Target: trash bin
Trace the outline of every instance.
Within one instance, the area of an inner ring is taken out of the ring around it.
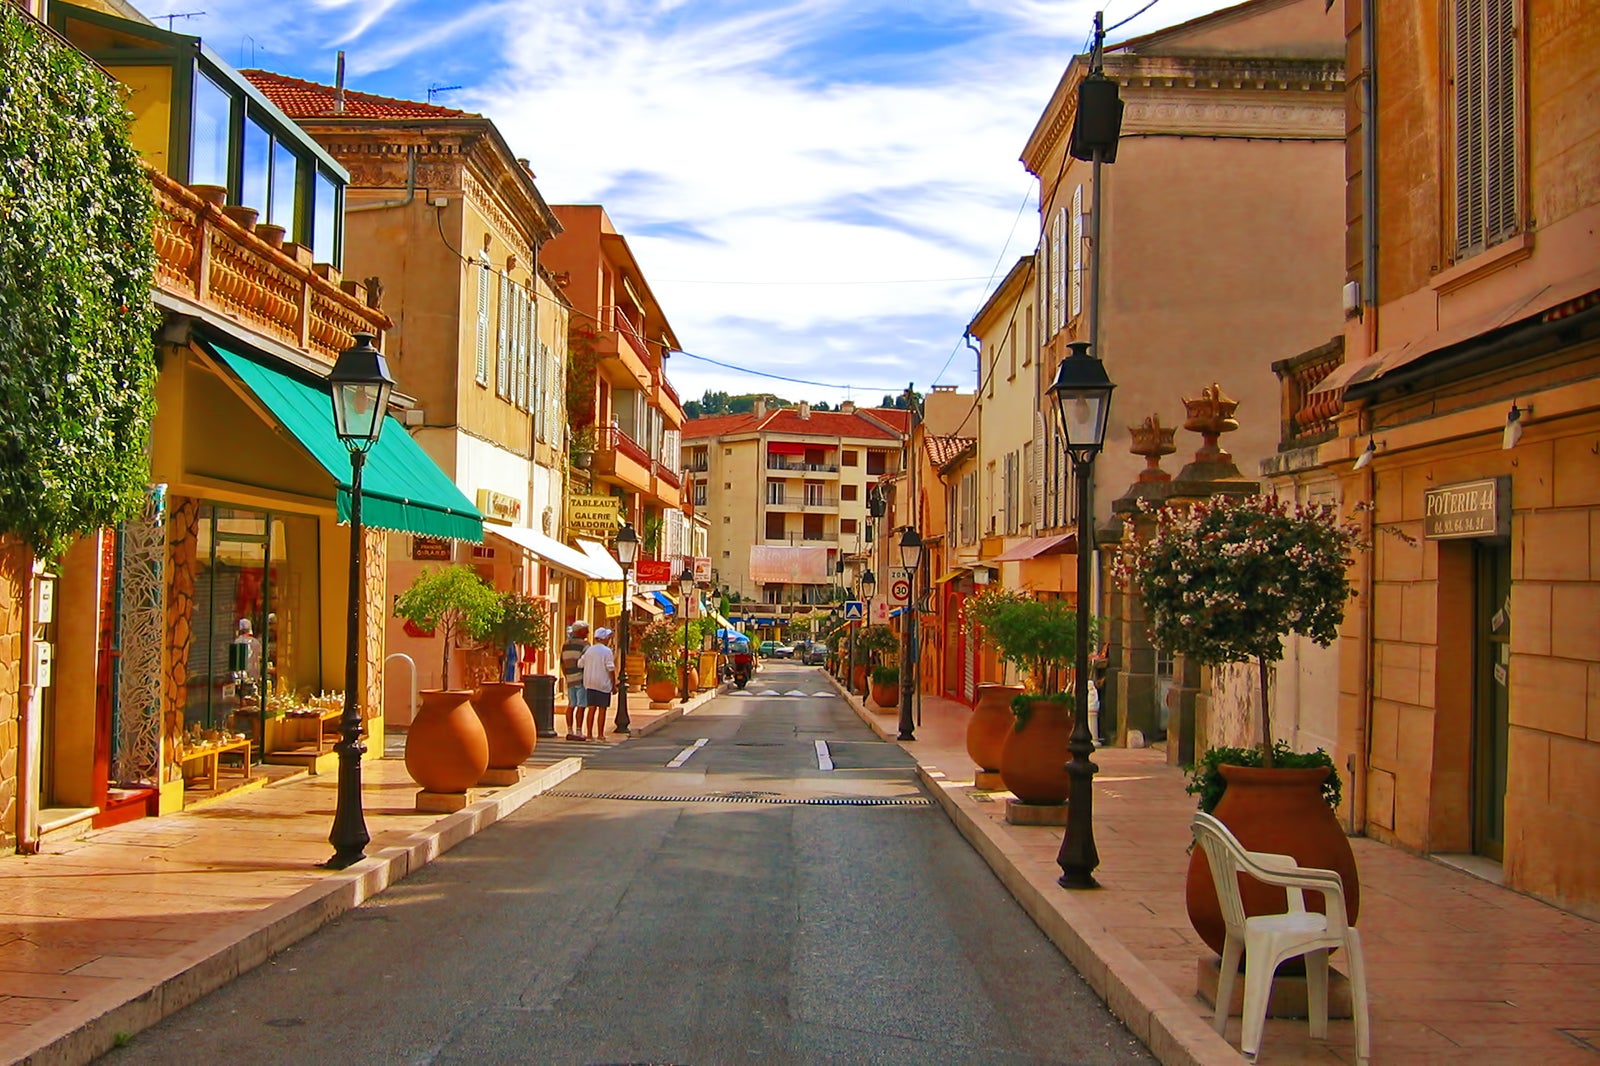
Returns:
[[[557,678],[553,675],[538,674],[525,677],[523,683],[525,700],[532,712],[538,737],[545,738],[557,736],[554,724],[555,710],[555,695]]]

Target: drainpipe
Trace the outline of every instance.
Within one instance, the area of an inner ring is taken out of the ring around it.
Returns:
[[[346,205],[345,214],[382,209],[407,206],[413,202],[416,188],[416,148],[413,144],[408,149],[406,194],[403,198],[355,205]]]
[[[36,854],[39,849],[36,827],[37,816],[36,803],[35,763],[38,753],[34,738],[34,728],[37,715],[35,704],[33,620],[36,577],[35,563],[30,552],[22,583],[22,618],[19,672],[20,682],[19,729],[17,771],[17,851],[21,854]]]
[[[1361,35],[1363,129],[1362,204],[1363,248],[1362,310],[1367,356],[1376,353],[1378,342],[1377,259],[1378,241],[1377,214],[1377,132],[1375,48],[1375,0],[1362,0]],[[1354,791],[1349,804],[1348,828],[1350,835],[1365,834],[1371,758],[1372,721],[1375,697],[1375,546],[1360,554],[1366,597],[1364,608],[1364,635],[1361,643],[1362,667],[1358,676],[1363,676],[1365,686],[1354,746],[1360,763],[1347,767]],[[1375,507],[1376,477],[1375,463],[1365,468],[1363,490],[1369,508]],[[1377,524],[1375,510],[1367,510],[1366,533],[1369,546],[1374,542]],[[1369,437],[1373,429],[1370,406],[1361,417]]]

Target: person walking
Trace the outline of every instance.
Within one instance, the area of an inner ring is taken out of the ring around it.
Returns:
[[[560,657],[567,697],[568,741],[584,741],[583,723],[588,701],[583,678],[585,674],[579,660],[589,646],[588,639],[589,627],[586,621],[579,619],[570,625],[567,632],[568,638],[561,648]]]
[[[579,659],[586,691],[587,713],[587,727],[584,740],[603,740],[606,715],[615,686],[616,663],[614,655],[608,643],[613,634],[609,628],[601,627],[595,631],[595,640],[582,654]]]

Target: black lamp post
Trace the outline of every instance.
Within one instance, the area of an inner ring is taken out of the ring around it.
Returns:
[[[863,608],[862,613],[865,620],[870,620],[871,601],[876,585],[875,575],[870,568],[865,568],[858,577],[858,584]],[[855,622],[852,631],[852,643],[854,646],[855,636],[863,622]],[[863,684],[862,695],[866,695],[866,688]],[[862,666],[870,668],[870,664],[864,662]],[[854,683],[853,675],[850,682]]]
[[[631,574],[639,549],[639,539],[631,524],[625,524],[617,534],[615,544],[617,559],[624,572],[623,590],[619,626],[617,707],[613,733],[627,736],[630,732],[631,720],[628,710],[628,685],[627,662],[630,639],[629,621],[631,601]]]
[[[909,590],[903,616],[905,620],[902,660],[900,674],[900,698],[898,739],[902,741],[914,741],[913,707],[916,682],[914,671],[917,665],[917,630],[916,577],[924,550],[922,538],[914,527],[908,527],[903,531],[899,544],[902,567],[906,573]]]
[[[689,600],[694,591],[695,578],[691,561],[686,560],[684,569],[678,579],[680,594],[680,608],[683,613],[684,643],[682,678],[682,702],[686,704],[690,698],[689,685],[689,651],[690,647],[689,624]]]
[[[374,334],[356,333],[353,346],[341,352],[329,377],[336,434],[349,451],[351,463],[350,510],[350,547],[344,706],[341,717],[335,815],[329,839],[335,854],[323,865],[335,869],[344,869],[363,858],[369,838],[362,807],[360,759],[366,750],[361,740],[361,718],[358,692],[362,626],[363,536],[361,513],[362,475],[366,454],[380,437],[393,382],[382,354],[373,344]]]
[[[1100,360],[1088,354],[1088,342],[1070,343],[1071,354],[1062,361],[1055,380],[1048,390],[1054,401],[1058,430],[1068,452],[1077,486],[1077,597],[1074,725],[1068,747],[1071,757],[1065,768],[1070,778],[1068,821],[1057,862],[1064,872],[1057,883],[1067,888],[1097,888],[1092,871],[1099,865],[1092,824],[1092,778],[1099,768],[1088,758],[1094,748],[1088,720],[1091,558],[1093,536],[1091,483],[1094,459],[1103,446],[1113,385]]]

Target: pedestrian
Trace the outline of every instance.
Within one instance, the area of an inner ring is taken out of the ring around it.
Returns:
[[[601,627],[595,631],[595,641],[580,656],[588,710],[587,726],[585,740],[603,740],[605,721],[615,684],[616,667],[614,654],[608,644],[613,632],[609,628]]]
[[[570,741],[580,741],[585,739],[582,731],[587,702],[587,695],[583,680],[583,668],[579,665],[581,656],[589,646],[588,639],[589,627],[586,621],[580,619],[573,622],[567,629],[568,640],[561,647],[560,658],[566,689],[568,729],[566,739]]]

